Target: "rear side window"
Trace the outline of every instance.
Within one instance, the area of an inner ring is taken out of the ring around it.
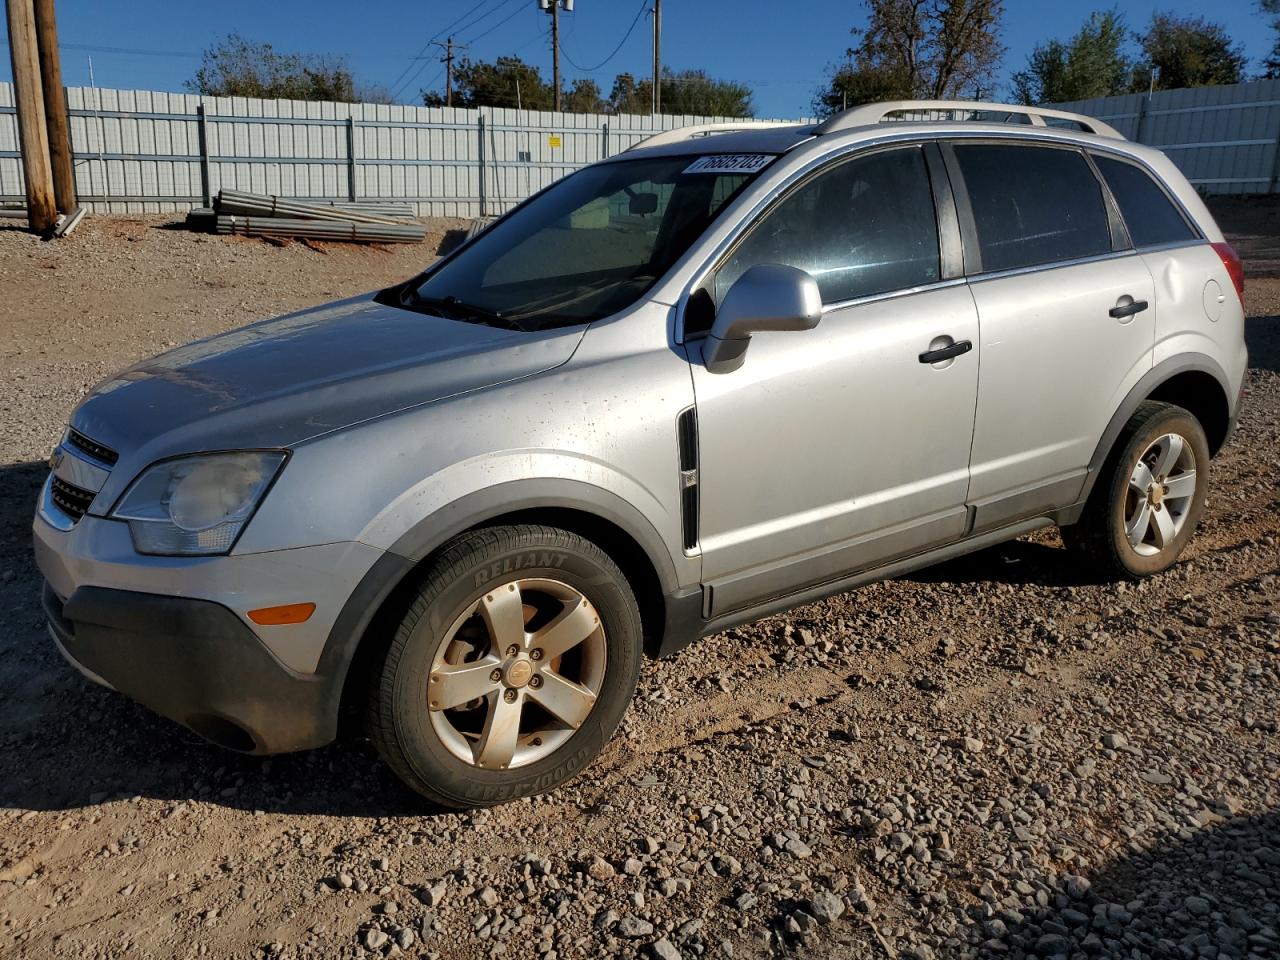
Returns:
[[[1179,242],[1195,239],[1196,234],[1157,182],[1145,171],[1133,164],[1100,155],[1093,156],[1118,205],[1134,245],[1140,247]]]
[[[1110,229],[1101,187],[1083,155],[1073,150],[1005,144],[956,144],[954,150],[963,175],[973,213],[984,271],[996,271],[1038,265],[1108,253],[1111,249]]]
[[[931,188],[922,147],[912,146],[859,156],[820,173],[787,195],[756,224],[719,269],[715,278],[715,301],[720,302],[733,282],[749,267],[763,263],[781,263],[805,270],[816,279],[826,304],[929,284],[940,279],[939,239]]]

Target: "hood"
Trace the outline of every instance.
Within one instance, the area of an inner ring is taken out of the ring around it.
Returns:
[[[224,449],[283,447],[395,411],[542,372],[568,361],[580,341],[585,327],[525,333],[437,317],[377,303],[369,295],[324,305],[256,324],[172,350],[119,373],[95,387],[72,416],[74,428],[123,454],[147,453],[147,461],[179,453]]]

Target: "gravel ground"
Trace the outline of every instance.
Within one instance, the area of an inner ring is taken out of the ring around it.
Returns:
[[[1280,341],[1276,211],[1238,204],[1225,212],[1250,260],[1250,387],[1238,436],[1216,461],[1207,516],[1179,567],[1138,587],[1100,583],[1067,559],[1055,534],[1043,533],[908,577],[856,591],[705,640],[670,661],[648,664],[621,733],[583,777],[548,796],[470,815],[427,815],[360,741],[268,760],[228,754],[83,679],[60,660],[44,634],[27,530],[44,459],[78,396],[110,370],[172,344],[286,309],[381,285],[412,272],[424,249],[306,248],[164,231],[156,220],[88,220],[68,242],[46,244],[0,229],[0,424],[0,954],[9,957],[655,957],[1280,957],[1280,545]]]

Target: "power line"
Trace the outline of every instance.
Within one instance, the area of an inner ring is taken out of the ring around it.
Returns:
[[[614,49],[604,60],[590,68],[584,68],[571,57],[567,50],[563,50],[565,58],[570,64],[583,73],[593,73],[604,67],[619,53],[632,34],[639,21],[647,9],[649,0],[642,0],[640,7],[634,19],[620,41]]]
[[[474,44],[479,40],[485,37],[510,21],[523,12],[523,8],[517,7],[517,9],[509,16],[491,27],[479,35],[470,38],[469,43]]]
[[[412,60],[420,60],[430,47],[433,42],[460,23],[470,17],[476,12],[475,8],[465,12],[428,39]],[[412,69],[412,64],[407,67],[387,87],[394,88],[397,93],[411,82],[422,72],[423,65],[419,63],[419,69],[401,86],[401,82]],[[492,0],[485,0],[480,6],[482,7]],[[392,98],[397,95],[393,93]]]
[[[404,92],[421,74],[426,66],[424,62],[403,81],[394,87],[391,97],[393,101]],[[468,29],[476,25],[482,20],[504,8],[514,3],[520,3],[524,0],[500,0],[498,6],[494,7],[479,17],[474,17],[460,29]],[[474,44],[476,40],[480,39],[507,22],[521,11],[518,7],[513,14],[479,35],[466,40],[468,44]],[[426,46],[429,47],[441,34],[437,34]],[[462,20],[467,19],[467,14],[449,26],[453,26]],[[401,76],[408,73],[407,69]]]

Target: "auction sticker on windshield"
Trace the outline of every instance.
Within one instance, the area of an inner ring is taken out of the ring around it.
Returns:
[[[700,157],[684,170],[684,174],[706,173],[723,174],[748,174],[758,172],[775,159],[775,154],[741,154],[739,155],[713,155]]]

